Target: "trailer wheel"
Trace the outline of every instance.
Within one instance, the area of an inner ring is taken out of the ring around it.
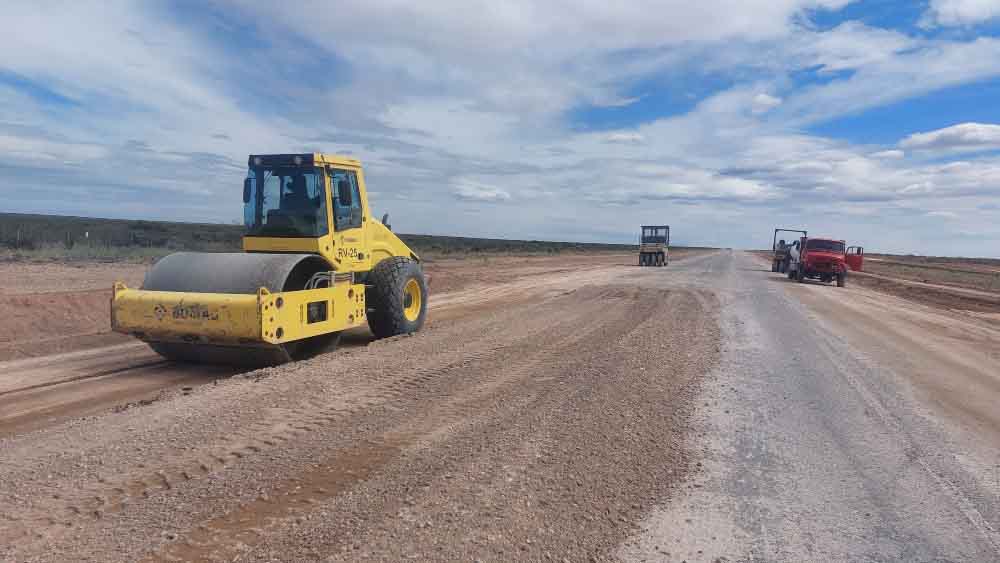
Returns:
[[[369,276],[366,292],[366,300],[369,308],[368,323],[373,334],[378,338],[382,338],[415,332],[422,328],[426,315],[428,290],[421,266],[413,260],[403,257],[393,257],[382,260],[374,267]]]
[[[842,272],[838,274],[836,279],[837,287],[845,287],[846,283],[846,278],[847,276],[845,272]]]

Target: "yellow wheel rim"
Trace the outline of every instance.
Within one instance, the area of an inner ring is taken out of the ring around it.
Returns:
[[[407,320],[413,322],[417,320],[420,314],[422,302],[422,297],[420,285],[416,279],[409,279],[404,287],[403,292],[404,315]]]

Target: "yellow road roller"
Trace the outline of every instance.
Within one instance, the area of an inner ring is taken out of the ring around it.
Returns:
[[[387,215],[380,221],[371,216],[361,162],[352,158],[322,154],[250,155],[243,190],[245,231],[242,253],[173,253],[153,264],[139,290],[119,282],[114,285],[111,307],[112,330],[136,336],[168,360],[261,367],[297,360],[334,349],[342,331],[367,323],[376,338],[416,332],[424,325],[429,294],[419,257],[390,230]]]

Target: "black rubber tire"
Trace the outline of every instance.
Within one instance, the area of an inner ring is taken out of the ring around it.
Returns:
[[[841,288],[846,286],[846,282],[847,274],[845,273],[839,273],[836,279],[837,287],[841,287]]]
[[[368,309],[368,324],[373,334],[379,339],[419,331],[424,323],[428,304],[428,292],[426,282],[420,264],[410,258],[402,257],[394,257],[381,260],[370,273],[367,280],[366,297]],[[412,278],[417,280],[421,294],[421,304],[419,314],[416,320],[410,321],[404,315],[405,308],[403,290],[406,285]]]

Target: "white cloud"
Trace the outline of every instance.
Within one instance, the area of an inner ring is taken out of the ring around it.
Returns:
[[[777,111],[791,123],[802,126],[884,105],[944,88],[1000,76],[1000,39],[981,37],[971,41],[910,40],[907,48],[870,61],[854,69],[847,77],[796,91],[795,96],[787,96],[785,102]]]
[[[782,101],[780,98],[765,93],[761,93],[754,97],[751,108],[752,113],[756,115],[765,113],[770,110],[780,105]]]
[[[928,132],[912,134],[900,142],[900,146],[908,149],[959,151],[968,150],[981,150],[1000,149],[1000,124],[964,123],[945,128]]]
[[[905,152],[901,150],[893,149],[888,150],[880,151],[871,154],[870,157],[878,159],[900,159],[905,157]]]
[[[464,180],[453,188],[453,194],[462,200],[476,202],[500,202],[509,200],[511,197],[510,193],[505,190],[475,182]]]
[[[609,143],[638,143],[644,141],[644,135],[634,132],[624,132],[620,131],[618,132],[613,132],[606,135],[605,140]]]
[[[925,26],[939,25],[944,26],[957,26],[970,25],[984,22],[1000,17],[1000,3],[995,0],[932,0],[922,21]]]
[[[959,215],[956,212],[939,210],[940,211],[931,211],[924,214],[929,217],[934,217],[952,219],[958,218]]]
[[[789,54],[799,60],[800,64],[807,67],[816,66],[823,73],[853,70],[889,61],[901,53],[918,45],[918,41],[898,31],[869,27],[860,22],[848,21],[826,32],[820,33],[801,34],[791,41],[789,48]]]

